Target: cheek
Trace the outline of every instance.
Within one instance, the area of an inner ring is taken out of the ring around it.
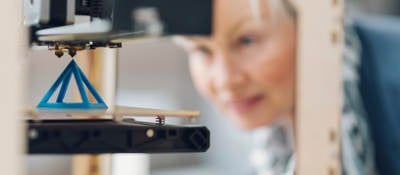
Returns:
[[[271,55],[265,56],[264,54],[264,58],[260,58],[260,59],[254,66],[252,70],[253,74],[256,78],[262,82],[264,82],[268,85],[276,85],[285,84],[289,81],[293,81],[295,72],[295,56],[296,55],[285,52],[281,52],[283,53],[278,53]]]
[[[276,42],[271,42],[268,47],[268,49],[262,49],[264,50],[259,52],[263,54],[259,54],[256,62],[254,71],[258,71],[257,75],[259,75],[258,79],[262,80],[267,83],[279,85],[279,84],[294,83],[295,71],[296,44],[295,37],[292,33],[288,32],[290,36],[286,36],[286,38],[280,40],[277,38]]]

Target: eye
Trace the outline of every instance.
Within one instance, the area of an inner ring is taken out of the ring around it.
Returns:
[[[255,41],[256,43],[256,41],[255,37],[251,36],[242,36],[244,37],[240,37],[239,40],[239,44],[241,45],[248,46],[254,43]]]
[[[206,46],[202,45],[200,45],[196,47],[195,50],[197,52],[201,53],[203,55],[208,56],[212,54],[211,49]]]

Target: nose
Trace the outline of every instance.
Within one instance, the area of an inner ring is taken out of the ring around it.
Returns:
[[[223,89],[231,91],[237,91],[243,88],[246,84],[247,76],[246,77],[246,72],[243,68],[243,65],[240,64],[233,55],[228,52],[224,51],[222,52],[216,53],[215,57],[215,62],[213,70],[214,81],[216,81],[214,83],[217,89]]]

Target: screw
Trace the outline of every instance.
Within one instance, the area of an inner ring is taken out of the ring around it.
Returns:
[[[29,138],[32,139],[36,139],[38,137],[38,133],[35,129],[31,129],[29,132]]]
[[[153,137],[155,133],[153,129],[149,129],[146,131],[146,135],[148,138],[152,138]]]
[[[156,124],[160,126],[165,125],[165,117],[163,116],[157,116],[156,120]]]

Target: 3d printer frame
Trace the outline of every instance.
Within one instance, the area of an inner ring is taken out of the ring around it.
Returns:
[[[90,49],[94,49],[98,47],[104,47],[117,48],[121,47],[121,39],[136,38],[145,36],[176,35],[208,35],[211,33],[212,17],[212,0],[169,0],[167,1],[159,0],[55,0],[41,0],[40,2],[36,1],[32,1],[25,6],[31,7],[26,13],[39,17],[25,22],[30,24],[30,41],[31,45],[44,46],[48,46],[50,50],[54,50],[55,54],[60,58],[65,51],[73,57],[78,50]],[[87,16],[90,17],[90,22],[86,24],[75,24],[75,15]]]
[[[25,23],[29,25],[30,36],[29,40],[30,46],[47,46],[50,51],[54,51],[56,56],[61,57],[67,52],[73,58],[79,50],[95,49],[99,47],[120,48],[122,40],[148,36],[179,35],[211,35],[212,13],[212,0],[195,0],[191,1],[183,0],[96,0],[42,0],[40,1],[25,1],[26,11]],[[35,118],[27,120],[28,129],[26,134],[28,147],[28,153],[41,154],[69,154],[86,153],[90,154],[107,153],[142,153],[165,152],[205,152],[209,146],[210,135],[208,129],[203,126],[179,126],[165,125],[165,117],[157,117],[161,122],[152,124],[130,120],[101,119],[89,117],[85,119],[58,119],[54,117],[48,120],[35,115]],[[38,106],[38,108],[50,108],[55,111],[62,110],[72,106],[74,110],[82,108],[82,113],[92,110],[90,106],[101,104],[100,108],[108,108],[73,59],[70,64],[53,85]],[[67,103],[62,101],[73,70],[82,99],[83,103]],[[96,97],[98,104],[90,103],[84,89],[83,84],[87,86],[92,94]],[[74,17],[78,15],[89,16],[90,20],[85,23],[75,24]],[[62,86],[56,102],[50,103],[49,100],[59,85]],[[32,19],[28,16],[38,17]]]
[[[204,152],[209,148],[210,132],[205,126],[189,126],[159,125],[155,123],[134,121],[134,119],[125,119],[121,121],[117,121],[109,119],[86,119],[84,120],[44,120],[38,121],[32,120],[28,120],[28,128],[27,132],[28,140],[28,154],[78,154],[123,153],[153,153]]]

